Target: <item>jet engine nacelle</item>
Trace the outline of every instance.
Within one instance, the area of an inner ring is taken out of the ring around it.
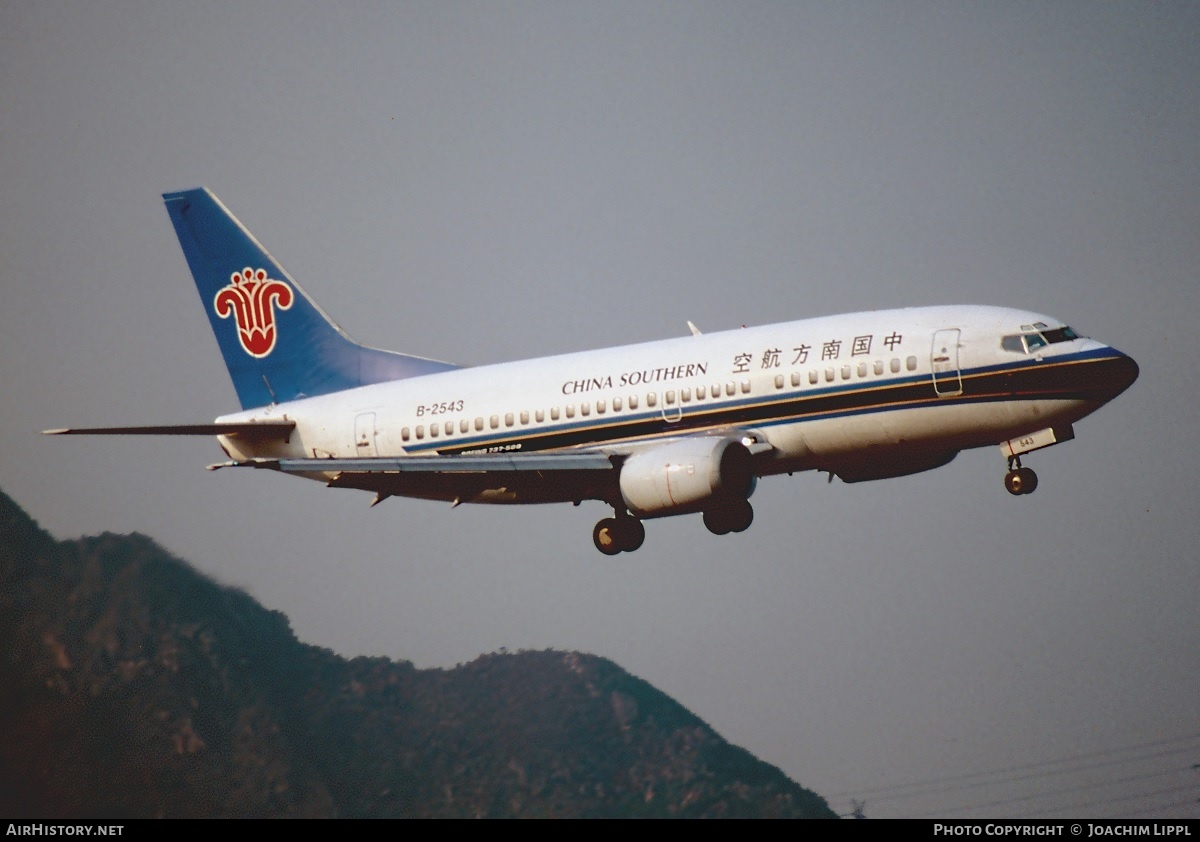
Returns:
[[[619,478],[620,492],[627,508],[636,516],[644,518],[695,512],[710,508],[710,504],[733,500],[745,500],[752,494],[756,483],[752,455],[740,441],[730,438],[698,437],[678,441],[634,454],[623,463]]]

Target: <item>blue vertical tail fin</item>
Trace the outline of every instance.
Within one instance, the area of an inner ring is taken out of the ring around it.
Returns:
[[[322,311],[214,195],[203,188],[165,194],[163,198],[243,409],[248,409],[365,385],[455,369],[455,365],[366,347],[354,342]]]

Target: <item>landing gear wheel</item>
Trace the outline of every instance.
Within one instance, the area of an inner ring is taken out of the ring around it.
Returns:
[[[724,517],[724,511],[720,509],[710,509],[703,512],[703,522],[706,528],[714,535],[722,535],[727,534],[730,530]]]
[[[606,555],[613,556],[619,554],[622,550],[619,525],[616,518],[604,518],[595,525],[593,532],[593,540],[597,549]]]
[[[1029,468],[1020,468],[1017,473],[1023,476],[1023,494],[1030,494],[1034,492],[1038,486],[1038,478],[1035,472]]]
[[[645,528],[640,520],[631,516],[625,515],[616,517],[603,519],[597,523],[593,531],[593,540],[595,545],[602,553],[612,556],[624,552],[633,552],[641,547],[645,539]]]
[[[1015,496],[1030,494],[1037,488],[1038,480],[1036,473],[1030,468],[1021,467],[1009,471],[1005,478],[1005,486],[1009,493]]]
[[[747,501],[743,500],[731,507],[730,515],[732,521],[731,532],[738,533],[743,532],[747,530],[753,522],[754,514],[751,504]]]
[[[1018,496],[1024,494],[1024,480],[1018,470],[1010,470],[1005,477],[1005,486],[1007,491],[1014,496]]]
[[[643,545],[645,538],[645,528],[641,520],[634,517],[617,517],[619,542],[623,551],[628,552],[636,551]]]
[[[732,532],[742,532],[749,528],[753,520],[753,508],[746,500],[738,500],[719,507],[707,510],[703,514],[703,522],[707,529],[714,534],[723,535]]]

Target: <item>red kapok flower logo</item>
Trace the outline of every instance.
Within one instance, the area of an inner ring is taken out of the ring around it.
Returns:
[[[218,291],[214,301],[215,311],[220,318],[236,317],[240,343],[246,352],[256,358],[263,358],[270,354],[276,343],[274,307],[287,311],[293,303],[294,295],[290,287],[284,282],[268,278],[265,270],[247,267],[240,272],[233,272],[230,284]]]

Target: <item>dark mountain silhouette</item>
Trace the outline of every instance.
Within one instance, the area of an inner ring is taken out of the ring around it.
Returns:
[[[11,817],[96,818],[233,816],[250,817],[834,817],[824,800],[719,736],[681,705],[604,658],[562,651],[486,655],[452,670],[417,670],[411,663],[377,658],[346,659],[296,640],[284,615],[265,609],[243,591],[216,584],[142,535],[111,535],[56,542],[0,492],[0,813]]]

